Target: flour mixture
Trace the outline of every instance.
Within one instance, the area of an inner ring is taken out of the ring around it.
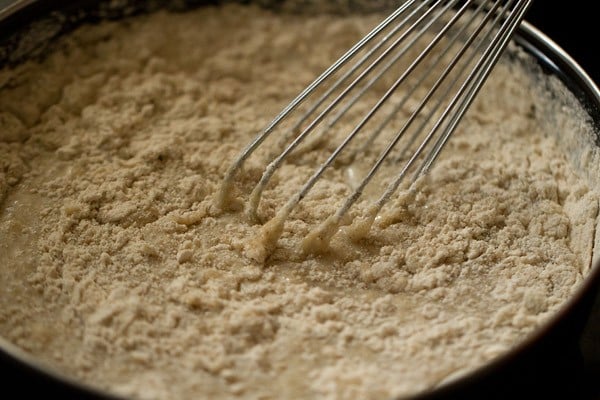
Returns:
[[[298,251],[303,237],[336,209],[351,190],[345,165],[332,169],[289,217],[280,240],[264,259],[248,257],[248,247],[261,225],[248,222],[242,212],[220,212],[213,200],[226,168],[239,151],[292,97],[380,19],[375,17],[278,15],[258,8],[229,5],[176,14],[162,13],[82,28],[64,39],[47,59],[0,71],[0,334],[57,370],[112,393],[142,399],[307,398],[346,399],[409,395],[440,384],[479,366],[513,347],[556,311],[575,290],[589,268],[598,199],[574,173],[552,137],[541,132],[544,105],[527,74],[516,64],[500,64],[433,170],[413,194],[400,193],[383,210],[366,236],[338,235],[327,251],[314,255]],[[258,217],[267,222],[335,145],[335,134],[311,151],[300,153],[283,166],[265,192]],[[237,180],[236,196],[250,192],[275,144],[250,160]],[[368,194],[351,212],[360,217],[370,202]]]

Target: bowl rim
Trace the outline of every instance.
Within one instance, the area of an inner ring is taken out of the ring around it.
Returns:
[[[448,396],[500,370],[513,361],[548,335],[588,296],[600,294],[600,257],[593,262],[587,275],[571,297],[561,305],[557,311],[525,338],[505,352],[484,364],[449,382],[409,397],[415,399],[435,398]],[[560,75],[563,82],[566,77],[570,79],[572,84],[582,90],[589,103],[583,106],[588,114],[596,113],[593,119],[600,131],[600,89],[583,68],[561,47],[545,34],[527,21],[523,21],[515,34],[514,41],[533,55],[538,62]],[[81,392],[87,396],[91,396],[101,399],[123,399],[123,398],[93,385],[77,380],[73,377],[56,369],[4,338],[0,335],[0,363],[5,358],[32,372]],[[0,27],[8,19],[25,12],[34,6],[45,2],[41,0],[15,0],[0,10]],[[61,10],[61,2],[56,2],[56,9]],[[584,101],[580,96],[576,96],[579,102]],[[572,91],[572,87],[568,84],[568,89]],[[30,23],[36,19],[29,19]]]

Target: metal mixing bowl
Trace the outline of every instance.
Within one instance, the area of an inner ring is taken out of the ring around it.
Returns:
[[[589,313],[600,283],[600,257],[595,254],[593,265],[584,282],[571,299],[546,323],[510,351],[464,377],[419,396],[419,398],[507,398],[533,391],[538,396],[571,396],[578,391],[577,371],[563,360],[578,360],[577,342]],[[29,58],[42,56],[51,49],[56,38],[84,23],[93,23],[105,19],[118,19],[163,8],[179,10],[220,2],[196,0],[168,2],[159,0],[137,1],[107,1],[73,0],[57,2],[41,0],[19,0],[11,2],[0,2],[0,6],[8,6],[0,10],[0,68],[20,63]],[[584,71],[567,54],[546,36],[525,22],[517,33],[516,42],[537,60],[544,73],[556,76],[571,92],[584,109],[595,131],[596,146],[600,146],[600,91]],[[23,396],[43,390],[46,395],[80,398],[112,398],[111,396],[74,380],[44,366],[33,357],[0,337],[0,373],[4,378],[4,386],[18,388]],[[285,12],[369,12],[390,10],[397,1],[385,0],[369,1],[331,0],[326,2],[313,0],[260,0],[255,2]]]

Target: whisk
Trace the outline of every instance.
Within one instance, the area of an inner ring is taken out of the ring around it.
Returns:
[[[519,25],[532,1],[524,0],[449,0],[408,0],[359,41],[308,86],[241,152],[228,169],[216,198],[216,205],[222,209],[228,209],[236,176],[247,160],[270,135],[281,130],[281,153],[273,157],[250,195],[246,210],[250,218],[256,220],[262,194],[273,175],[295,149],[311,135],[318,138],[326,136],[366,95],[392,78],[387,89],[329,156],[277,213],[261,230],[262,241],[273,245],[281,234],[285,220],[339,156],[362,133],[362,144],[350,157],[354,157],[371,148],[382,132],[389,131],[391,121],[399,122],[401,111],[411,104],[411,111],[387,142],[370,169],[335,213],[324,221],[304,239],[307,247],[316,248],[325,246],[385,161],[390,157],[399,162],[397,174],[370,208],[365,220],[367,227],[407,178],[409,186],[429,170],[466,112]],[[380,121],[374,129],[363,132],[376,115]],[[295,115],[297,119],[290,127],[283,127],[283,121],[291,119]],[[304,110],[300,108],[309,98],[313,100]],[[394,150],[402,156],[390,156]],[[396,98],[401,86],[400,99]]]

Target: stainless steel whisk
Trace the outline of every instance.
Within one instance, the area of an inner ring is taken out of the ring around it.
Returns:
[[[377,114],[380,120],[376,128],[367,132],[359,150],[354,150],[353,156],[371,148],[372,143],[389,127],[391,121],[398,121],[400,111],[413,104],[408,117],[402,121],[402,127],[391,136],[369,171],[334,215],[328,218],[312,235],[312,241],[326,242],[394,149],[402,141],[400,153],[409,157],[399,167],[397,175],[370,209],[371,221],[410,174],[410,185],[428,171],[454,131],[509,42],[512,35],[519,25],[532,1],[528,0],[408,0],[365,36],[299,94],[239,155],[228,169],[216,199],[216,206],[227,209],[236,175],[253,152],[288,119],[297,113],[297,121],[281,134],[282,151],[268,164],[249,198],[247,209],[249,217],[255,218],[262,194],[272,176],[292,152],[312,134],[318,138],[328,134],[365,95],[391,76],[395,78],[385,92],[360,120],[325,161],[265,227],[276,240],[288,215],[308,193],[322,175]],[[310,98],[316,98],[301,112],[299,106]],[[399,86],[404,89],[399,100],[394,98]]]

